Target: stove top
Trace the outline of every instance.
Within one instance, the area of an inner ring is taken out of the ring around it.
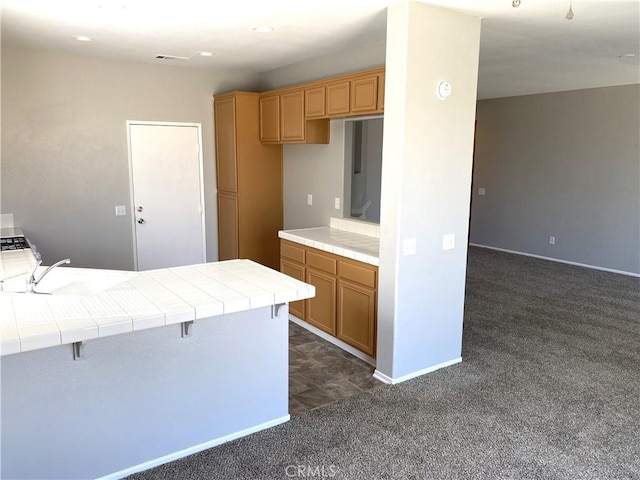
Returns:
[[[20,236],[18,237],[14,237],[0,238],[0,251],[18,250],[25,249],[29,249],[31,248],[25,237]]]
[[[31,246],[25,237],[21,229],[17,227],[13,227],[11,228],[6,228],[0,229],[0,251],[30,249]]]

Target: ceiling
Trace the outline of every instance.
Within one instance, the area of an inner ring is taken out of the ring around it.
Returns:
[[[229,2],[196,0],[2,0],[2,45],[42,49],[51,49],[87,55],[145,62],[168,62],[154,59],[159,54],[188,57],[188,60],[172,60],[171,64],[202,68],[241,69],[259,73],[348,49],[363,48],[383,48],[386,28],[386,6],[406,0],[235,0]],[[572,7],[575,17],[570,21],[565,18],[571,0],[522,0],[519,7],[513,8],[510,0],[423,0],[429,3],[483,17],[482,26],[478,97],[487,98],[635,83],[640,83],[640,0],[573,0]],[[264,25],[275,27],[272,33],[259,33],[252,28]],[[83,42],[72,39],[77,35],[89,36],[93,41]],[[210,57],[198,56],[200,51],[212,52]]]

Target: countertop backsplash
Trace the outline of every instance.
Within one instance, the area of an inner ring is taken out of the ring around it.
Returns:
[[[360,220],[347,218],[338,218],[332,217],[330,220],[330,228],[373,237],[378,238],[380,237],[380,225]]]

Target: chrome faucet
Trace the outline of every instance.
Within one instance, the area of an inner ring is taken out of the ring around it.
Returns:
[[[26,285],[26,291],[29,293],[36,293],[35,288],[50,271],[56,267],[65,264],[69,264],[71,261],[67,258],[56,263],[50,266],[36,279],[35,273],[38,267],[41,265],[42,261],[38,260],[29,272],[29,276]]]

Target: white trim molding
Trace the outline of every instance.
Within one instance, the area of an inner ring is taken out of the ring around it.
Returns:
[[[435,365],[415,372],[398,377],[394,378],[390,377],[376,369],[374,372],[373,377],[385,383],[390,384],[397,384],[435,371],[443,368],[448,367],[461,362],[463,358],[459,357],[452,360]]]
[[[555,258],[517,251],[496,247],[473,243],[469,243],[469,246],[471,246],[508,253],[525,256],[536,258],[549,261],[577,266],[585,268],[597,270],[634,277],[640,277],[640,273],[631,272],[592,265]]]
[[[247,429],[232,433],[228,435],[197,445],[139,464],[99,478],[96,480],[114,480],[123,478],[136,473],[144,471],[149,469],[199,452],[251,434],[286,422],[290,420],[290,415],[288,415],[258,425]]]

